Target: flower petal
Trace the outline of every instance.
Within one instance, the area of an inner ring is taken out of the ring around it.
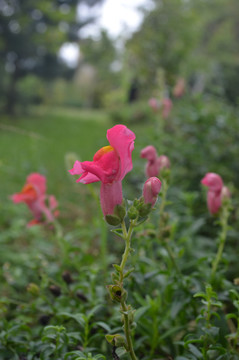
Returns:
[[[82,168],[81,163],[81,161],[80,163],[77,159],[77,161],[75,161],[73,168],[68,172],[72,175],[79,175],[83,173],[85,171]]]
[[[115,206],[118,204],[122,204],[123,199],[122,194],[122,184],[121,180],[116,182],[111,183],[113,184],[106,184],[102,183],[101,185],[100,194],[101,205],[104,216],[111,214],[113,214]]]
[[[125,126],[123,125],[117,125],[107,131],[107,138],[111,146],[114,148],[118,155],[120,159],[120,168],[116,177],[116,180],[122,180],[127,173],[132,170],[132,155],[131,155],[134,148],[134,144],[135,134]]]
[[[26,184],[28,184],[33,185],[36,190],[38,194],[38,195],[42,195],[46,193],[46,177],[38,173],[31,173],[27,178]]]

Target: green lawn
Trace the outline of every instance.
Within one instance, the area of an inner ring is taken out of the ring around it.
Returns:
[[[0,199],[5,202],[9,195],[20,190],[24,183],[26,176],[32,172],[38,172],[47,176],[49,193],[53,193],[58,197],[64,197],[64,193],[69,180],[65,160],[66,153],[75,153],[78,159],[86,160],[90,160],[98,148],[107,144],[106,135],[106,130],[111,126],[107,114],[99,111],[82,111],[60,108],[56,109],[41,107],[34,109],[34,114],[24,118],[10,119],[6,117],[1,119],[0,128],[0,174],[1,178]]]

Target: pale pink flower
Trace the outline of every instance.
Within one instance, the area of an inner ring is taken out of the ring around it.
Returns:
[[[11,198],[14,203],[24,202],[28,207],[32,213],[34,217],[34,219],[28,223],[28,226],[44,223],[44,221],[49,222],[53,222],[55,218],[58,214],[56,210],[58,203],[53,195],[46,195],[46,178],[40,174],[36,173],[31,173],[27,178],[26,183],[21,191],[21,192],[13,194]]]
[[[85,184],[101,181],[101,188],[100,193],[101,205],[104,216],[105,215],[113,214],[114,209],[117,204],[122,204],[123,199],[122,194],[122,180],[128,172],[132,170],[132,153],[134,146],[135,134],[124,125],[117,125],[107,131],[107,138],[110,145],[104,147],[97,151],[93,158],[93,161],[86,161],[82,162],[76,161],[73,167],[69,172],[73,175],[81,175],[81,177],[76,181]]]
[[[168,118],[171,112],[171,111],[173,104],[170,98],[164,98],[162,101],[162,108],[163,106],[162,116],[164,119]]]
[[[159,110],[160,106],[160,102],[155,98],[150,98],[149,101],[149,106],[156,112]]]
[[[230,190],[227,188],[229,187],[223,186],[221,193],[221,199],[222,201],[226,199],[229,199],[231,196]]]
[[[144,201],[147,205],[147,203],[151,203],[152,208],[153,207],[157,200],[157,198],[161,188],[161,181],[156,177],[150,177],[145,183],[143,189],[143,195]]]
[[[183,96],[185,92],[185,82],[184,78],[179,78],[176,83],[173,89],[173,93],[174,97],[178,98]]]
[[[224,187],[222,178],[217,174],[215,173],[207,173],[201,181],[202,184],[208,187],[207,199],[207,203],[209,211],[212,214],[216,214],[219,210],[221,208],[222,202],[223,197],[225,196],[229,197],[230,195],[228,188]]]
[[[169,158],[165,155],[162,155],[157,158],[157,163],[159,171],[164,168],[170,168],[170,162]]]

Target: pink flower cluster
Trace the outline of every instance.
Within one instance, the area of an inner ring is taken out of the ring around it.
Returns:
[[[141,155],[140,153],[141,158],[146,158],[148,161],[146,165],[146,175],[149,179],[149,177],[154,177],[159,176],[160,171],[164,168],[168,168],[170,167],[170,163],[169,158],[165,155],[158,156],[155,147],[151,145],[150,145],[141,150]]]
[[[149,105],[155,113],[156,112],[161,108],[162,110],[162,116],[164,119],[168,118],[171,112],[173,104],[170,98],[166,97],[161,100],[163,101],[160,101],[155,98],[150,98],[149,101]]]
[[[57,209],[58,203],[53,195],[46,195],[46,178],[42,175],[38,173],[31,173],[27,178],[26,183],[20,192],[12,195],[11,198],[14,203],[20,203],[22,202],[26,204],[32,213],[34,217],[34,219],[28,223],[28,227],[33,225],[53,222],[55,217],[57,217],[59,213]]]
[[[216,214],[220,209],[222,205],[223,199],[228,198],[230,198],[230,193],[229,189],[225,186],[224,186],[222,178],[217,174],[215,173],[207,173],[201,181],[202,184],[208,187],[207,198],[207,203],[209,211],[212,214]]]

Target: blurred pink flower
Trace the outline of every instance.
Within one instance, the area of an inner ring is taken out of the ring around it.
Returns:
[[[165,119],[169,117],[173,104],[170,98],[164,98],[162,101],[162,105],[163,109],[162,113],[162,117]]]
[[[150,145],[142,149],[142,150],[140,154],[141,158],[146,158],[148,161],[146,165],[146,175],[148,178],[153,176],[157,176],[159,172],[159,168],[157,162],[157,152],[154,146]]]
[[[162,155],[157,158],[157,163],[159,170],[159,171],[164,168],[170,168],[170,162],[169,158],[165,155]]]
[[[82,162],[76,161],[73,167],[69,172],[73,175],[80,175],[82,176],[76,181],[85,184],[101,181],[100,197],[102,210],[104,215],[113,214],[114,209],[117,204],[122,204],[123,199],[122,194],[122,180],[128,172],[132,170],[132,153],[134,146],[135,134],[124,125],[117,125],[107,131],[107,138],[110,144],[109,146],[106,146],[97,151],[93,158],[93,161],[86,161]]]
[[[160,102],[155,98],[150,98],[149,101],[149,105],[152,109],[153,110],[156,112],[159,110],[160,106]]]
[[[166,155],[162,155],[158,157],[157,152],[154,146],[150,145],[142,149],[140,154],[141,158],[146,158],[148,161],[146,165],[146,170],[145,170],[147,178],[158,176],[160,172],[163,168],[169,168],[170,166],[170,162],[167,156]]]
[[[185,82],[184,78],[179,78],[176,83],[173,89],[173,93],[174,97],[178,98],[183,96],[185,92]]]
[[[207,199],[207,203],[209,211],[212,214],[216,214],[219,210],[220,209],[222,204],[222,200],[230,197],[230,192],[228,188],[224,186],[223,185],[223,181],[221,177],[218,174],[214,173],[207,173],[201,181],[202,184],[208,187]]]
[[[157,198],[161,188],[161,181],[156,177],[150,177],[145,183],[143,189],[143,195],[144,201],[147,205],[147,203],[151,203],[152,208],[153,207],[157,200]]]
[[[31,173],[27,178],[26,183],[21,191],[21,192],[13,194],[11,198],[14,203],[24,202],[28,207],[32,213],[34,217],[34,219],[28,223],[28,227],[36,224],[42,224],[46,221],[47,222],[53,222],[55,217],[58,216],[58,211],[56,210],[58,203],[53,195],[46,195],[46,178],[40,174],[36,173]]]

